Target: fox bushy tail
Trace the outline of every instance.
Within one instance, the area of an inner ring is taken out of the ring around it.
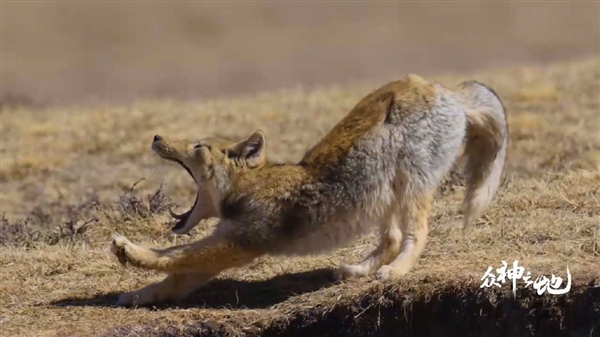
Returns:
[[[467,118],[467,122],[465,154],[467,158],[465,170],[466,180],[466,192],[463,204],[464,221],[463,226],[463,233],[467,233],[475,220],[480,217],[491,201],[498,188],[505,160],[508,137],[508,128],[505,108],[497,94],[490,88],[483,84],[476,81],[467,81],[459,84],[457,90],[462,99]]]

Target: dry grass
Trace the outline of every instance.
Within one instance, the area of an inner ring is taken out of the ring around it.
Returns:
[[[155,158],[148,147],[155,133],[191,138],[217,134],[237,138],[260,128],[267,133],[268,156],[275,161],[295,161],[336,123],[361,97],[379,83],[349,88],[325,88],[309,92],[294,90],[192,105],[171,101],[141,102],[131,106],[34,110],[13,108],[2,112],[0,177],[2,184],[0,199],[4,216],[0,225],[0,328],[5,336],[96,335],[107,333],[134,335],[191,333],[210,334],[210,329],[234,335],[277,331],[276,327],[291,326],[300,319],[315,321],[337,311],[356,320],[374,315],[385,303],[401,296],[405,315],[418,298],[437,295],[449,289],[460,294],[474,293],[487,266],[517,259],[534,275],[554,273],[564,277],[567,265],[573,276],[575,294],[600,273],[600,79],[600,60],[590,60],[541,68],[507,68],[478,74],[443,76],[434,78],[449,86],[472,76],[494,87],[504,100],[508,110],[511,136],[504,181],[495,201],[468,240],[463,240],[457,225],[462,188],[460,175],[453,174],[437,200],[431,219],[430,242],[414,273],[402,280],[381,282],[366,278],[332,285],[329,272],[340,262],[356,262],[372,248],[373,236],[328,256],[282,260],[265,258],[244,269],[228,272],[197,293],[185,307],[162,307],[157,310],[111,307],[116,293],[137,288],[162,276],[152,273],[123,268],[106,252],[111,232],[117,231],[147,245],[164,246],[196,239],[210,228],[212,221],[196,229],[190,237],[173,237],[168,234],[166,207],[171,203],[185,209],[192,202],[194,188],[183,170]],[[358,303],[359,312],[342,311]],[[475,296],[491,296],[489,291]]]

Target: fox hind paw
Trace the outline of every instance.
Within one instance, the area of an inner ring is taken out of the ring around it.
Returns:
[[[127,293],[123,293],[118,297],[117,301],[117,305],[126,307],[133,306],[136,304],[137,294],[134,293],[136,292],[129,292]]]
[[[338,281],[365,276],[368,274],[364,267],[360,265],[349,265],[345,264],[338,267],[338,269],[334,273],[334,279]]]
[[[388,265],[384,265],[376,272],[375,277],[379,280],[386,280],[392,278],[397,277],[400,275],[392,267]]]
[[[383,280],[397,278],[401,277],[407,274],[409,270],[407,268],[403,268],[393,267],[389,265],[385,265],[381,267],[380,267],[375,274],[376,279],[381,280]]]

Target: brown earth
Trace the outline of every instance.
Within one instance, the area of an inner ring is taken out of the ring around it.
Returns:
[[[296,161],[368,92],[383,82],[307,90],[280,91],[249,97],[206,101],[200,104],[167,100],[138,102],[132,105],[76,108],[6,108],[1,115],[0,201],[4,215],[0,222],[0,325],[3,336],[82,336],[101,335],[124,336],[265,336],[284,335],[315,336],[597,336],[600,329],[600,113],[600,58],[541,67],[510,67],[460,75],[429,77],[451,87],[470,77],[492,86],[507,104],[510,139],[502,187],[469,239],[461,237],[459,204],[464,191],[459,171],[454,171],[444,185],[430,218],[430,241],[415,271],[403,279],[382,282],[368,278],[339,283],[331,282],[331,270],[341,262],[356,262],[371,250],[376,237],[370,236],[327,256],[286,259],[264,258],[243,269],[228,271],[193,295],[184,305],[129,309],[114,307],[116,295],[158,280],[162,275],[122,267],[105,251],[115,230],[139,243],[160,247],[196,240],[207,232],[215,222],[207,222],[187,236],[169,236],[167,207],[174,203],[176,213],[189,206],[195,192],[192,181],[182,169],[155,158],[149,147],[154,133],[188,140],[215,134],[238,139],[260,128],[267,134],[267,157],[274,161]],[[488,266],[500,267],[502,259],[510,263],[515,259],[535,277],[554,274],[566,280],[567,266],[572,276],[572,289],[567,295],[539,295],[519,282],[516,299],[506,283],[499,289],[480,289],[481,279]]]
[[[600,3],[596,1],[458,2],[348,2],[344,3],[260,2],[181,2],[1,1],[1,78],[3,103],[55,104],[124,103],[146,98],[162,98],[201,99],[252,93],[284,87],[325,85],[367,80],[382,82],[393,79],[407,72],[438,74],[442,72],[460,72],[516,64],[542,64],[578,57],[600,54]]]

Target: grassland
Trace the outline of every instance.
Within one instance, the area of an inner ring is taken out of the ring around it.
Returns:
[[[195,229],[188,238],[168,235],[169,204],[177,213],[191,205],[195,188],[183,169],[155,158],[148,146],[156,133],[191,139],[213,134],[234,138],[246,136],[257,128],[266,131],[268,158],[274,161],[296,161],[370,90],[382,82],[349,87],[328,87],[307,92],[300,89],[191,104],[173,101],[145,101],[126,106],[53,108],[46,110],[5,106],[1,110],[0,200],[3,214],[0,225],[0,327],[3,336],[158,336],[193,335],[202,336],[341,335],[366,336],[382,335],[509,336],[597,336],[600,327],[600,291],[600,60],[596,58],[539,68],[507,68],[478,73],[429,77],[449,86],[472,77],[492,86],[503,99],[508,111],[510,141],[503,184],[494,202],[468,239],[463,239],[458,225],[463,187],[460,172],[454,169],[441,190],[430,219],[430,242],[414,273],[400,280],[378,281],[368,278],[333,284],[330,271],[340,262],[356,262],[370,250],[375,238],[370,236],[328,256],[288,259],[264,258],[245,268],[227,272],[192,296],[185,306],[126,309],[113,306],[117,295],[158,279],[162,275],[121,267],[107,252],[111,232],[117,231],[141,243],[161,247],[197,239],[208,232],[215,221],[209,221]],[[554,274],[565,278],[567,265],[573,277],[571,292],[563,296],[539,295],[521,285],[514,299],[508,283],[500,289],[479,289],[486,267],[517,259],[533,276]]]

